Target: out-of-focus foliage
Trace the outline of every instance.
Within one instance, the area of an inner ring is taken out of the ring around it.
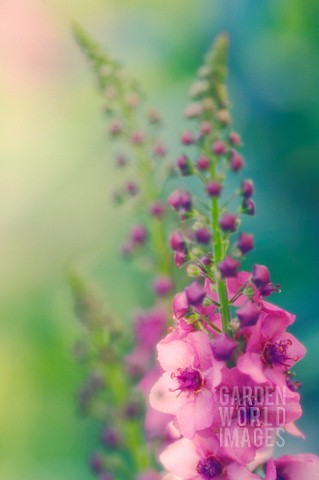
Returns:
[[[222,30],[230,33],[230,95],[235,106],[234,119],[243,136],[248,167],[256,182],[258,213],[253,223],[247,226],[256,233],[256,251],[250,259],[269,264],[274,281],[282,283],[281,305],[297,313],[299,319],[294,329],[310,352],[298,369],[304,383],[303,392],[305,415],[300,423],[308,438],[288,447],[292,451],[317,451],[315,428],[319,417],[317,406],[318,385],[317,348],[319,337],[317,316],[318,226],[317,215],[319,204],[317,189],[319,174],[318,160],[319,6],[315,0],[272,0],[265,2],[250,0],[201,0],[155,1],[133,0],[51,1],[4,0],[0,5],[1,71],[1,240],[1,357],[0,404],[1,408],[0,477],[10,480],[43,478],[47,480],[90,479],[85,460],[93,446],[88,442],[98,433],[76,417],[75,394],[81,378],[71,355],[71,346],[78,332],[65,279],[65,268],[77,260],[104,285],[115,309],[120,316],[129,304],[139,303],[146,293],[138,287],[145,284],[146,274],[134,274],[114,254],[124,231],[128,213],[113,210],[108,194],[118,177],[111,164],[103,134],[104,125],[99,110],[100,103],[84,61],[72,39],[70,21],[76,19],[114,52],[145,85],[153,104],[160,104],[166,115],[172,153],[181,132],[177,130],[190,81],[213,37]]]

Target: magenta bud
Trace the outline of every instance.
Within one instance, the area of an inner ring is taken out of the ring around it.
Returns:
[[[179,231],[175,231],[171,234],[170,239],[170,244],[171,248],[175,251],[179,251],[184,252],[186,251],[186,244],[183,236]]]
[[[141,145],[143,143],[144,139],[144,137],[142,133],[140,132],[134,132],[131,137],[132,143],[136,145]]]
[[[173,287],[173,283],[170,277],[164,276],[163,276],[155,278],[153,284],[153,289],[155,294],[159,296],[165,296],[169,294],[172,291]]]
[[[241,327],[245,327],[255,325],[259,317],[260,312],[260,308],[257,304],[250,301],[248,301],[237,310],[237,315],[239,319]]]
[[[200,133],[203,135],[209,135],[211,133],[212,129],[212,125],[211,123],[207,121],[203,121],[200,125]]]
[[[201,227],[195,231],[195,237],[198,243],[204,244],[208,244],[210,241],[212,236],[210,231],[205,227]]]
[[[115,121],[111,126],[109,131],[110,135],[115,137],[121,134],[123,130],[121,122]]]
[[[209,169],[210,165],[209,159],[206,157],[202,156],[197,160],[196,165],[199,171],[205,171]]]
[[[207,253],[209,254],[204,255],[200,260],[203,265],[206,266],[210,266],[212,262],[212,254]]]
[[[147,237],[147,233],[146,229],[142,226],[141,225],[137,225],[133,227],[131,231],[131,238],[132,242],[136,245],[143,245],[145,242]]]
[[[182,134],[181,139],[180,139],[182,144],[188,146],[193,144],[194,142],[194,136],[192,132],[188,131],[187,131]]]
[[[126,405],[124,413],[127,418],[132,418],[137,417],[140,413],[140,405],[136,402],[131,402]]]
[[[243,180],[241,186],[241,190],[242,194],[245,198],[249,198],[253,195],[254,191],[254,186],[252,180]]]
[[[176,210],[178,211],[182,210],[184,211],[188,211],[191,209],[192,205],[192,201],[191,196],[189,192],[185,190],[178,190],[178,189],[171,193],[171,194],[168,199],[168,203]]]
[[[199,283],[195,281],[185,288],[185,291],[189,304],[195,306],[202,304],[203,301],[206,295],[206,293],[204,289]]]
[[[232,145],[236,146],[240,146],[242,142],[239,134],[235,132],[231,132],[229,135],[229,140]]]
[[[174,256],[174,261],[177,267],[180,267],[186,262],[187,258],[187,254],[183,251],[175,251]]]
[[[101,455],[97,453],[96,453],[92,455],[89,462],[91,468],[94,473],[101,473],[103,470],[103,459]]]
[[[241,233],[237,242],[237,246],[239,250],[240,250],[242,254],[245,254],[252,250],[254,247],[254,238],[252,234],[244,233]]]
[[[123,257],[128,257],[132,254],[133,250],[133,245],[131,241],[128,241],[124,243],[121,248],[121,255],[125,256]]]
[[[217,155],[221,155],[225,154],[227,150],[226,145],[223,141],[217,141],[213,143],[212,148],[212,152]]]
[[[222,189],[222,185],[219,183],[215,181],[211,181],[213,182],[209,182],[206,186],[206,190],[207,194],[211,197],[218,197],[220,194]]]
[[[182,155],[178,158],[177,163],[177,165],[180,171],[183,176],[191,175],[192,173],[192,167],[187,156],[186,155]]]
[[[127,165],[127,159],[125,155],[121,154],[116,157],[116,164],[118,167],[122,167]]]
[[[119,433],[116,429],[112,428],[105,428],[102,433],[101,436],[101,442],[105,445],[109,447],[114,448],[118,447],[120,444],[120,437]]]
[[[153,151],[155,156],[160,157],[164,157],[167,153],[166,147],[163,144],[159,143],[154,146],[154,150]]]
[[[165,212],[165,206],[163,203],[159,202],[154,202],[150,207],[150,209],[149,210],[151,215],[157,218],[161,218],[164,216]]]
[[[236,341],[232,339],[224,333],[222,333],[213,341],[212,346],[212,350],[214,357],[218,360],[222,361],[226,361],[230,359],[231,358],[234,351],[237,347],[237,343]]]
[[[268,269],[266,266],[258,264],[254,264],[253,269],[252,280],[258,289],[260,289],[264,287],[268,284],[270,283],[270,274]]]
[[[237,270],[240,264],[240,262],[236,260],[231,257],[225,257],[218,265],[218,267],[223,277],[233,277],[237,275]]]
[[[255,205],[254,201],[249,198],[245,198],[242,204],[242,212],[245,214],[250,215],[254,215],[255,213]]]
[[[244,161],[242,157],[237,152],[233,151],[231,152],[230,161],[230,167],[232,171],[236,172],[242,169],[244,165]]]
[[[128,181],[125,187],[126,191],[129,195],[134,196],[138,193],[138,187],[136,183],[131,181]]]
[[[233,214],[229,213],[225,213],[221,218],[220,217],[219,224],[223,231],[234,232],[236,231],[237,227],[237,216]]]

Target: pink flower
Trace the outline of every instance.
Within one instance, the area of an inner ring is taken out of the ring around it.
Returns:
[[[214,359],[208,337],[202,332],[195,331],[189,333],[181,339],[173,340],[171,335],[157,344],[159,362],[164,371],[161,377],[152,388],[150,395],[150,403],[152,407],[162,412],[175,415],[177,426],[183,436],[191,439],[196,431],[205,429],[211,425],[213,418],[214,397],[213,393],[214,389],[219,383],[221,379],[221,369],[224,364]]]
[[[292,456],[286,455],[275,460],[271,459],[267,465],[266,476],[266,480],[274,480],[278,479],[291,480],[314,480],[319,478],[319,457],[313,454],[299,454]]]
[[[211,480],[215,479],[232,480],[256,480],[260,478],[256,475],[248,471],[246,467],[235,462],[226,455],[220,447],[217,437],[212,434],[207,438],[197,435],[193,441],[184,438],[175,442],[167,447],[160,456],[160,460],[167,470],[181,480]]]
[[[285,331],[287,327],[292,323],[293,317],[285,311],[281,310],[273,313],[265,313],[261,315],[256,326],[253,328],[252,333],[248,341],[245,354],[240,357],[237,364],[240,371],[249,375],[257,382],[263,382],[270,380],[276,382],[285,382],[283,373],[287,371],[298,361],[304,356],[306,351],[304,346],[291,334]]]

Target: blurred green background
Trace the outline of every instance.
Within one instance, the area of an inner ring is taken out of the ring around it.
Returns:
[[[299,316],[293,330],[307,346],[309,353],[298,369],[303,385],[304,418],[298,423],[307,435],[307,442],[287,440],[288,451],[318,451],[319,335],[317,304],[318,299],[319,127],[319,3],[315,0],[270,0],[263,2],[252,0],[89,0],[2,0],[0,7],[0,70],[1,132],[0,219],[1,230],[0,417],[0,477],[7,480],[68,479],[87,480],[91,478],[85,462],[93,447],[96,428],[76,415],[75,397],[81,381],[81,372],[71,353],[73,343],[80,332],[72,313],[72,302],[65,278],[68,267],[75,264],[87,271],[105,288],[106,296],[117,312],[125,314],[128,304],[140,302],[144,283],[132,282],[134,272],[113,256],[125,229],[127,212],[114,210],[109,199],[111,187],[118,178],[107,150],[105,129],[100,110],[101,104],[89,71],[70,34],[70,20],[77,20],[119,57],[133,75],[143,83],[152,104],[161,106],[165,117],[171,152],[178,152],[178,139],[181,129],[181,114],[192,78],[214,36],[221,31],[229,31],[231,38],[230,67],[230,87],[235,124],[244,137],[248,172],[256,181],[257,218],[247,221],[247,228],[256,234],[257,249],[248,260],[268,264],[275,282],[282,283],[283,293],[276,301]]]

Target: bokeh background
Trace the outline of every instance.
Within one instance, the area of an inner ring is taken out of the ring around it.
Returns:
[[[125,228],[127,213],[114,210],[109,198],[110,190],[116,179],[108,149],[100,102],[93,80],[70,32],[70,21],[76,20],[119,57],[133,75],[143,83],[152,104],[159,105],[164,113],[171,152],[178,151],[178,139],[181,129],[181,114],[192,78],[214,36],[221,31],[228,31],[231,38],[230,65],[230,87],[235,123],[246,141],[244,150],[249,173],[256,181],[258,214],[248,227],[256,234],[257,249],[249,258],[269,265],[274,280],[282,285],[283,293],[276,301],[298,315],[298,321],[292,330],[307,346],[309,354],[297,369],[303,385],[304,418],[299,422],[308,439],[287,442],[288,451],[318,451],[319,387],[318,240],[319,186],[319,5],[316,0],[195,0],[2,0],[0,4],[0,148],[1,166],[0,185],[1,311],[0,334],[0,477],[9,480],[90,480],[86,461],[95,441],[96,426],[78,418],[74,399],[81,381],[81,371],[71,355],[72,345],[79,332],[72,310],[72,303],[66,280],[66,272],[71,265],[79,265],[100,284],[111,306],[120,314],[125,314],[129,303],[138,302],[143,295],[138,282],[132,282],[135,273],[113,256]]]

